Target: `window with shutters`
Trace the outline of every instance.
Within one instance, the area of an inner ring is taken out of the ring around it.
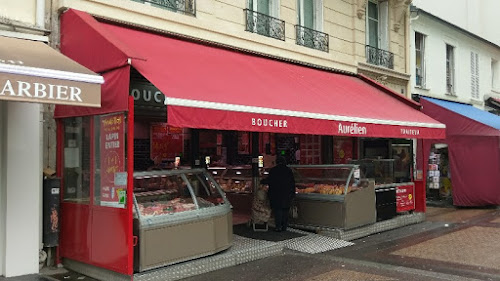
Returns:
[[[454,62],[454,47],[450,45],[447,44],[446,47],[446,93],[450,95],[455,95],[454,82],[455,77]]]
[[[471,71],[471,97],[474,99],[478,99],[480,98],[479,89],[479,65],[478,54],[473,52],[471,52],[470,57],[471,65],[470,63]]]
[[[323,0],[297,0],[298,24],[296,27],[296,44],[328,52],[328,45],[329,41],[328,34],[321,32],[323,29]]]
[[[424,58],[425,52],[425,35],[417,32],[415,34],[415,53],[416,73],[415,77],[416,81],[416,85],[421,87],[425,87],[425,56]]]

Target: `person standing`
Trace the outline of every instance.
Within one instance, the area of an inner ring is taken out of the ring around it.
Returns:
[[[268,196],[270,201],[270,204],[275,216],[275,222],[276,226],[275,231],[279,232],[286,231],[288,224],[288,218],[290,205],[292,200],[295,196],[295,182],[292,170],[286,166],[286,162],[285,157],[279,156],[276,161],[277,165],[271,169],[267,178],[261,180],[261,184],[269,184]]]

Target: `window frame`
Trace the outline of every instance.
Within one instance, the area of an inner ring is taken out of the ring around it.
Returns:
[[[496,58],[491,58],[491,87],[493,91],[500,91],[499,87],[500,83],[499,77],[500,71],[499,66],[500,68],[500,64],[499,60],[495,59]]]
[[[379,49],[387,51],[389,50],[389,41],[390,43],[389,34],[389,5],[388,0],[368,0],[368,2],[365,10],[366,22],[365,20],[366,30],[366,45]],[[376,42],[376,46],[370,45],[370,36],[372,32],[370,28],[370,21],[375,21],[377,24]],[[369,7],[370,3],[374,4],[376,5],[377,17],[376,19],[369,16]]]
[[[298,25],[303,27],[310,28],[314,30],[323,32],[323,0],[297,0],[297,7]],[[306,1],[313,1],[313,25],[314,26],[310,27],[305,26],[304,2]]]
[[[471,98],[477,100],[481,99],[480,98],[480,88],[479,81],[480,83],[479,74],[479,55],[476,51],[471,51],[471,63],[470,67],[471,71]]]
[[[415,85],[418,87],[425,88],[426,84],[426,68],[425,51],[426,35],[422,33],[415,31],[415,41],[414,39],[415,45]],[[420,69],[418,66],[417,57],[417,53],[419,52],[420,54]],[[419,74],[418,72],[419,68],[421,73],[420,76],[420,84],[417,79],[417,77]],[[417,36],[420,36],[420,45],[417,45]]]
[[[455,46],[446,43],[445,45],[446,55],[445,59],[446,65],[446,78],[445,82],[446,90],[446,94],[455,96]]]

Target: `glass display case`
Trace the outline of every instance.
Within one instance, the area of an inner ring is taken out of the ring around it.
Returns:
[[[375,180],[375,185],[393,183],[395,182],[394,169],[394,165],[395,159],[361,159],[359,160],[351,160],[350,163],[351,164],[359,165],[360,169],[364,174],[367,178]]]
[[[139,272],[203,256],[210,255],[228,248],[232,242],[232,217],[231,206],[224,192],[208,171],[204,169],[139,172],[134,173],[134,236],[138,236],[138,245],[135,249],[135,270]],[[192,247],[193,242],[200,246]]]
[[[299,226],[341,228],[347,229],[376,222],[375,200],[374,181],[366,178],[361,170],[359,165],[291,165],[290,167],[294,173],[297,190],[297,195],[294,201],[292,209],[292,222]]]
[[[250,193],[252,193],[252,166],[229,166],[227,167],[212,167],[208,168],[208,169],[214,178],[225,192]]]

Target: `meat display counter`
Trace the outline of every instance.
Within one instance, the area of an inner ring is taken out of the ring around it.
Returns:
[[[318,227],[339,228],[348,229],[373,223],[376,221],[375,199],[374,182],[363,177],[358,165],[291,165],[290,167],[294,173],[297,190],[297,194],[292,207],[292,223],[298,227]]]
[[[233,238],[231,206],[223,191],[207,170],[203,169],[181,170],[138,172],[134,173],[134,234],[137,238],[138,244],[135,248],[134,259],[134,271],[139,272],[216,253],[231,247]]]
[[[251,209],[253,198],[253,183],[252,170],[251,166],[228,166],[226,167],[212,167],[208,168],[209,171],[225,192],[228,199],[233,207],[233,212],[240,215],[245,215],[249,217],[251,213]]]

